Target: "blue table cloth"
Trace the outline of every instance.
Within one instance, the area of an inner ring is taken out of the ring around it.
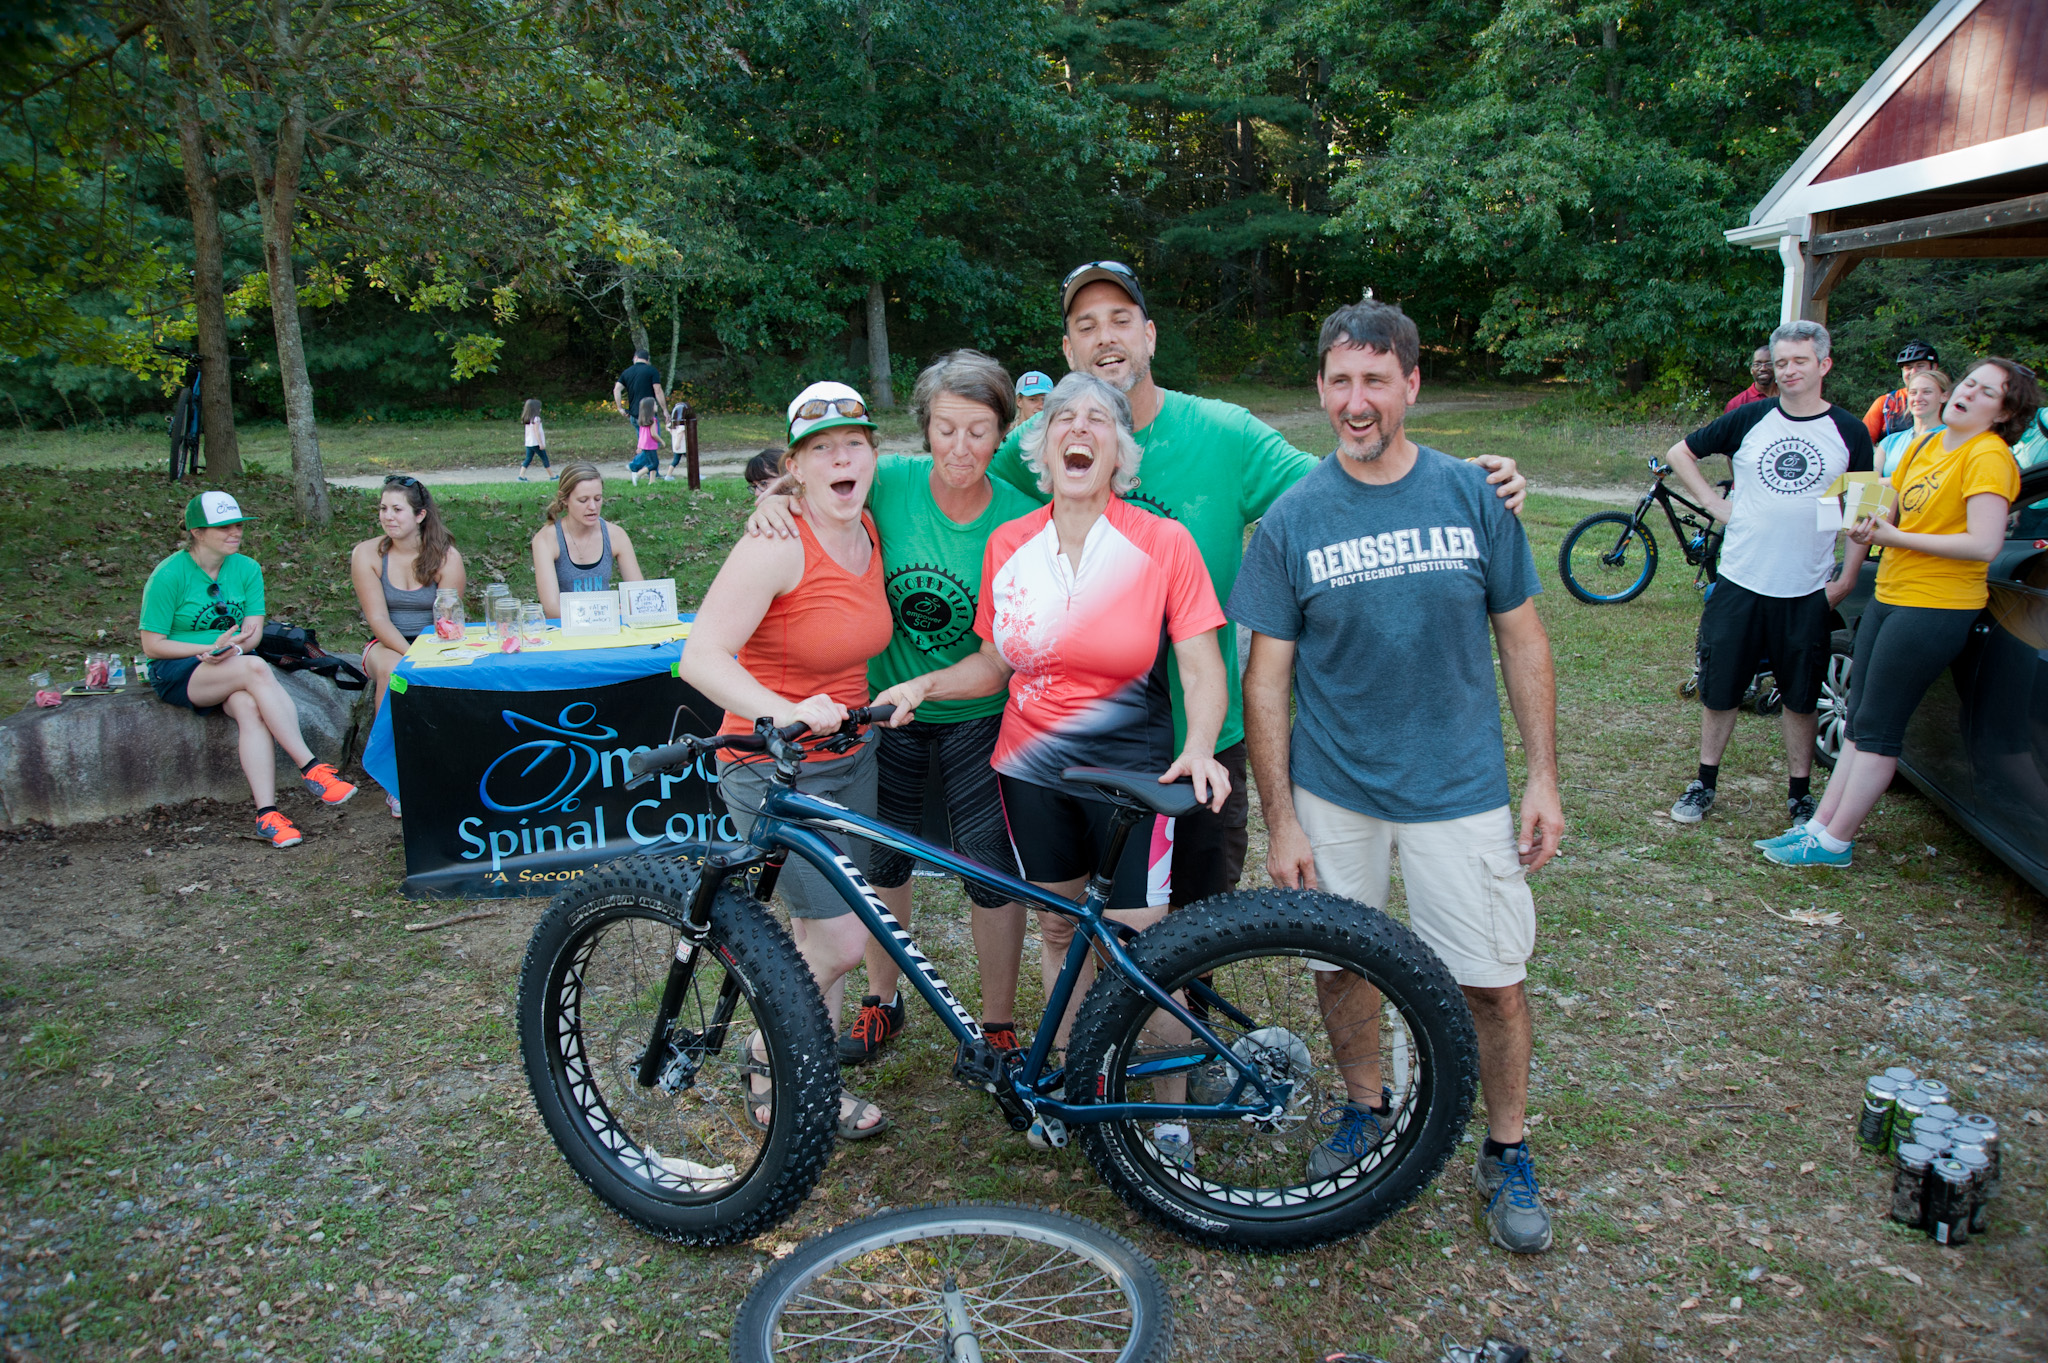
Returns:
[[[421,667],[403,660],[393,672],[394,682],[402,678],[405,687],[436,687],[462,690],[508,692],[598,688],[675,670],[686,641],[679,639],[662,644],[526,654],[487,654],[466,665]],[[400,797],[388,690],[374,721],[361,761],[363,768],[386,792]],[[694,620],[694,613],[679,617],[686,622]]]

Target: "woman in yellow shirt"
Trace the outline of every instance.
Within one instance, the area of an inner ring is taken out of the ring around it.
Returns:
[[[1891,477],[1899,503],[1889,517],[1860,520],[1848,533],[1856,543],[1885,547],[1873,601],[1857,628],[1845,741],[1819,810],[1807,824],[1759,844],[1768,860],[1785,865],[1849,866],[1855,834],[1893,777],[1908,721],[1928,689],[1960,652],[1988,598],[1987,567],[2003,545],[2007,518],[2021,479],[2010,448],[2042,402],[2034,372],[2012,360],[1995,357],[1978,362],[1954,388],[1942,413],[1946,428],[1915,441]]]

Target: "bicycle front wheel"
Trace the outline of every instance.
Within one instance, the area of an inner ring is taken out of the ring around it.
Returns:
[[[1576,599],[1589,604],[1615,604],[1632,600],[1647,588],[1656,572],[1658,551],[1653,535],[1634,515],[1621,512],[1604,512],[1583,519],[1568,532],[1561,545],[1558,558],[1559,578]]]
[[[1102,1363],[1163,1363],[1171,1349],[1171,1320],[1167,1295],[1152,1263],[1123,1237],[1075,1216],[1008,1204],[964,1203],[907,1208],[853,1222],[800,1247],[768,1274],[743,1305],[733,1333],[731,1357],[737,1363],[833,1363],[852,1358],[882,1363],[968,1357],[966,1335],[984,1360],[1071,1359]]]
[[[711,933],[662,1049],[656,1083],[639,1084],[639,1062],[651,1040],[698,873],[695,868],[646,857],[633,857],[596,868],[557,899],[535,929],[520,975],[518,1009],[522,1057],[537,1110],[574,1172],[620,1215],[663,1238],[694,1245],[720,1245],[752,1238],[794,1212],[815,1184],[833,1147],[839,1081],[829,1022],[812,976],[787,933],[755,902],[723,889],[714,903]],[[749,1096],[746,1045],[757,1029],[765,1040],[771,1093]],[[765,1106],[770,1109],[765,1131],[750,1117]]]
[[[1259,1251],[1296,1250],[1367,1230],[1412,1201],[1448,1162],[1468,1120],[1477,1083],[1477,1044],[1467,1004],[1443,963],[1409,929],[1365,905],[1326,893],[1272,889],[1228,893],[1181,910],[1138,936],[1131,953],[1142,972],[1168,992],[1178,992],[1233,1053],[1290,1093],[1285,1107],[1262,1120],[1191,1121],[1192,1146],[1176,1149],[1162,1140],[1164,1122],[1144,1117],[1080,1125],[1084,1147],[1105,1182],[1135,1210],[1198,1243]],[[1065,1094],[1074,1103],[1248,1102],[1240,1073],[1116,976],[1105,974],[1092,987],[1077,1021]],[[1346,1123],[1347,1082],[1391,1091],[1392,1113],[1370,1140]]]

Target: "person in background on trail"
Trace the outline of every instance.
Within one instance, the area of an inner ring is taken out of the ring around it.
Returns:
[[[1011,430],[1027,422],[1041,411],[1054,386],[1052,380],[1043,372],[1034,370],[1025,372],[1017,381],[1015,393],[1016,417],[1008,424]]]
[[[1218,599],[1227,598],[1241,562],[1246,529],[1286,490],[1320,464],[1320,457],[1294,448],[1277,431],[1236,405],[1160,388],[1150,372],[1158,338],[1138,278],[1125,263],[1097,260],[1075,268],[1063,281],[1064,352],[1071,369],[1100,378],[1128,397],[1136,442],[1144,457],[1144,483],[1124,498],[1128,505],[1179,522],[1194,536]],[[1240,880],[1247,846],[1248,799],[1236,635],[1227,622],[1218,640],[1225,663],[1228,701],[1216,756],[1230,774],[1230,796],[1219,812],[1200,808],[1174,822],[1170,903],[1179,907],[1228,891]],[[1042,501],[1037,474],[1022,457],[1022,443],[1029,426],[1012,430],[991,466],[991,475]],[[1511,459],[1482,455],[1479,460],[1512,510],[1519,507],[1527,486]],[[1186,727],[1176,660],[1168,665],[1177,737]]]
[[[261,566],[240,552],[246,518],[233,495],[207,490],[189,500],[184,519],[190,542],[158,563],[144,587],[139,622],[142,650],[151,660],[149,683],[162,701],[203,713],[223,708],[239,727],[238,755],[256,807],[256,828],[276,848],[299,845],[303,834],[277,809],[274,743],[297,765],[305,788],[329,806],[351,799],[357,787],[340,779],[332,764],[317,761],[301,736],[295,704],[269,664],[253,652],[264,629],[265,591]]]
[[[409,475],[386,477],[376,512],[383,534],[358,542],[351,551],[350,571],[358,603],[372,636],[362,650],[362,668],[373,681],[373,712],[382,705],[390,677],[417,634],[433,630],[435,592],[444,586],[460,595],[466,588],[466,566],[425,484]],[[394,818],[402,815],[397,797],[387,792],[386,800]]]
[[[1922,340],[1909,340],[1895,358],[1894,363],[1900,366],[1901,387],[1874,400],[1865,415],[1863,422],[1874,444],[1885,436],[1909,428],[1913,423],[1908,404],[1907,385],[1915,373],[1938,367],[1940,358],[1934,348]]]
[[[661,387],[661,371],[648,361],[646,350],[635,350],[632,363],[626,366],[612,382],[612,405],[625,414],[626,420],[638,423],[640,404],[653,397],[656,409],[667,409],[669,396]]]
[[[1751,385],[1730,399],[1724,406],[1724,414],[1751,402],[1767,399],[1778,395],[1772,366],[1770,346],[1759,347],[1753,352],[1750,370],[1753,380]]]
[[[1095,789],[1066,782],[1067,766],[1099,765],[1160,774],[1162,784],[1190,777],[1196,798],[1214,814],[1232,794],[1230,774],[1214,753],[1227,705],[1227,682],[1216,634],[1225,619],[1192,536],[1183,524],[1138,511],[1126,498],[1139,485],[1141,459],[1127,397],[1106,381],[1076,370],[1057,384],[1043,412],[1027,429],[1023,454],[1049,504],[997,528],[986,545],[974,625],[980,648],[952,666],[899,682],[877,698],[898,708],[889,725],[907,726],[925,705],[1007,694],[993,757],[1005,815],[1027,880],[1059,896],[1078,897],[1101,861],[1116,807]],[[1151,893],[1151,845],[1161,832],[1154,818],[1134,828],[1113,874],[1107,916],[1140,931],[1166,915]],[[1039,913],[1042,979],[1049,995],[1074,939],[1073,919]],[[1092,952],[1084,958],[1064,1016],[1044,1019],[1062,1050],[1095,971]],[[1152,1139],[1169,1160],[1189,1163],[1195,1148],[1185,1121],[1155,1125]],[[1148,1028],[1159,1046],[1182,1045],[1187,1031],[1161,1013]],[[1177,659],[1184,679],[1184,714],[1171,704],[1165,678],[1169,658]],[[1186,1080],[1162,1081],[1159,1102],[1183,1102]],[[1029,1143],[1045,1149],[1045,1128],[1034,1122]]]
[[[782,476],[785,450],[778,447],[769,447],[760,451],[750,459],[745,467],[744,479],[757,500]]]
[[[1835,574],[1836,531],[1816,529],[1820,499],[1843,472],[1873,470],[1873,451],[1868,433],[1855,416],[1823,397],[1823,379],[1832,367],[1829,335],[1821,324],[1804,320],[1783,324],[1772,333],[1771,348],[1780,397],[1738,408],[1672,445],[1666,457],[1687,492],[1726,529],[1717,581],[1703,611],[1699,632],[1699,697],[1703,708],[1698,773],[1668,812],[1673,822],[1698,823],[1714,808],[1719,768],[1746,687],[1767,657],[1784,703],[1780,721],[1788,768],[1787,808],[1795,826],[1806,821],[1817,807],[1810,791],[1819,694],[1830,651],[1831,612],[1853,586],[1866,553],[1863,544],[1852,542]],[[1726,453],[1733,469],[1733,488],[1725,498],[1700,472],[1699,458]]]
[[[564,592],[606,591],[619,582],[643,579],[628,532],[603,517],[603,478],[597,466],[581,460],[565,466],[557,479],[557,491],[546,511],[546,525],[531,538],[531,550],[539,600],[548,619],[560,619],[560,597]]]
[[[974,350],[959,350],[941,356],[918,375],[911,405],[929,454],[880,456],[868,503],[880,538],[892,625],[889,646],[869,664],[868,686],[878,692],[971,657],[981,646],[974,629],[987,544],[997,528],[1035,511],[1035,502],[1007,484],[990,481],[986,469],[1013,418],[1010,377],[997,361]],[[1017,873],[1019,869],[993,764],[1005,700],[1000,692],[978,699],[928,703],[916,720],[880,731],[877,808],[882,822],[949,845],[973,861]],[[971,927],[980,978],[983,1035],[999,1050],[1017,1050],[1020,1044],[1013,1021],[1026,919],[1023,906],[970,883]],[[869,992],[840,1045],[841,1063],[864,1064],[906,1027],[897,963],[872,940],[865,951]],[[876,845],[867,879],[900,923],[910,924],[912,858]],[[797,537],[787,497],[770,494],[748,521],[748,533]],[[931,764],[939,762],[948,823],[938,829],[923,826]]]
[[[878,532],[865,507],[876,466],[875,426],[859,393],[846,385],[821,381],[804,389],[789,406],[789,470],[804,513],[795,519],[796,536],[741,535],[707,591],[679,666],[680,677],[726,711],[721,733],[750,734],[759,716],[780,727],[802,721],[819,737],[841,727],[849,709],[869,703],[868,663],[890,645],[891,625]],[[847,975],[861,963],[870,935],[861,920],[815,868],[792,856],[775,885],[789,911],[793,935],[837,1029]],[[877,745],[869,739],[845,755],[814,749],[804,761],[802,789],[873,818],[877,810]],[[758,760],[719,758],[721,793],[744,839],[769,788],[769,769]],[[875,1137],[889,1126],[879,1107],[842,1089],[836,1117],[841,1140]],[[743,1110],[758,1128],[771,1125],[773,1086],[757,1088],[755,1079],[768,1077],[759,1031],[747,1040],[749,1093]],[[824,834],[866,874],[873,847],[866,839]]]
[[[1877,470],[1888,481],[1909,448],[1919,443],[1928,435],[1943,429],[1941,415],[1952,386],[1952,380],[1941,369],[1930,367],[1916,373],[1906,383],[1907,404],[1912,423],[1908,428],[1892,432],[1876,444]]]
[[[1273,503],[1253,534],[1227,610],[1252,635],[1244,684],[1246,728],[1269,838],[1268,869],[1275,884],[1385,906],[1397,851],[1413,929],[1444,962],[1466,995],[1477,1031],[1488,1130],[1473,1171],[1491,1241],[1512,1253],[1541,1253],[1553,1243],[1526,1140],[1525,1114],[1534,1035],[1524,985],[1537,928],[1526,876],[1555,855],[1563,830],[1556,752],[1556,690],[1551,650],[1533,598],[1541,589],[1526,533],[1488,488],[1482,471],[1411,441],[1404,419],[1420,392],[1418,329],[1399,308],[1369,300],[1338,309],[1322,324],[1317,392],[1337,438],[1337,453]],[[1309,962],[1348,1100],[1318,1118],[1331,1134],[1309,1155],[1308,1177],[1327,1179],[1373,1154],[1395,1128],[1394,1092],[1382,1082],[1378,992],[1356,974]],[[1527,758],[1519,831],[1510,799],[1493,649]],[[1426,697],[1400,679],[1428,677]]]
[[[2042,404],[2042,390],[2033,372],[2009,358],[1991,357],[1979,362],[1957,383],[1943,410],[1945,425],[1911,445],[1893,478],[1899,503],[1886,518],[1865,518],[1849,529],[1852,544],[1884,546],[1873,602],[1858,622],[1844,742],[1823,800],[1812,819],[1776,838],[1756,842],[1767,859],[1782,866],[1850,866],[1855,835],[1894,777],[1908,722],[1926,692],[1961,652],[1988,601],[1988,566],[2004,546],[2007,518],[2021,481],[2009,442],[2022,436]]]
[[[688,422],[694,415],[694,410],[689,402],[678,399],[669,407],[668,416],[672,461],[666,477],[672,479],[676,470],[683,462],[687,455]]]
[[[525,456],[518,479],[522,482],[528,481],[526,470],[538,456],[544,471],[551,469],[546,446],[546,435],[542,419],[542,406],[538,399],[530,398],[525,402],[521,418],[524,436]]]
[[[639,432],[636,452],[628,467],[630,482],[636,486],[641,473],[645,471],[651,484],[659,478],[659,440],[656,429],[660,418],[660,409],[652,397],[641,401],[638,417]]]

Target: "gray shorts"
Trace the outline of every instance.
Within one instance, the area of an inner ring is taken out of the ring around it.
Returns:
[[[833,801],[869,818],[875,817],[877,796],[877,744],[870,740],[846,756],[806,762],[797,780],[797,790]],[[852,911],[836,890],[807,862],[791,854],[778,876],[776,891],[793,917],[816,919],[832,918]],[[749,763],[720,758],[719,765],[722,796],[742,839],[753,829],[756,810],[769,788],[773,765],[764,759]],[[869,867],[872,843],[835,832],[821,833],[850,858],[865,878]]]

